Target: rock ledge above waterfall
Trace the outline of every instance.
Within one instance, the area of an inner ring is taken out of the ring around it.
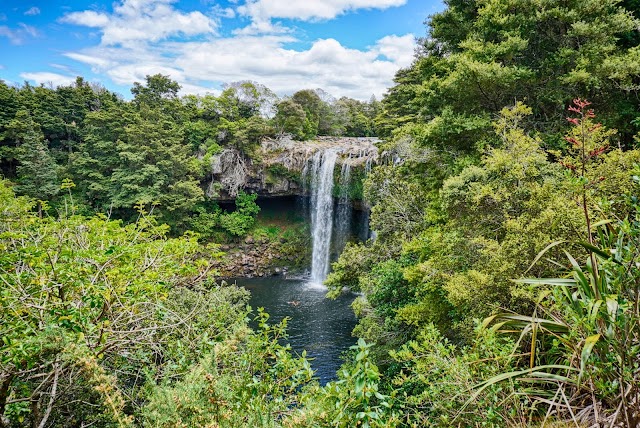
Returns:
[[[368,169],[378,161],[378,149],[375,144],[381,140],[375,138],[339,137],[320,137],[307,141],[296,141],[286,136],[276,139],[264,139],[254,157],[249,159],[236,149],[228,148],[211,158],[209,177],[209,184],[206,191],[208,197],[220,200],[229,200],[234,199],[239,189],[265,197],[275,197],[301,195],[304,191],[302,184],[302,171],[309,160],[315,153],[329,149],[336,150],[338,154],[337,165],[348,163],[351,167]]]

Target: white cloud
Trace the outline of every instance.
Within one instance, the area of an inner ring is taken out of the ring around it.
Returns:
[[[293,31],[289,28],[285,27],[279,23],[274,24],[269,20],[253,20],[251,24],[245,27],[235,30],[233,34],[240,35],[269,35],[290,33]]]
[[[82,26],[93,27],[105,27],[109,25],[110,21],[109,17],[105,14],[94,12],[96,11],[84,11],[80,12],[73,12],[66,15],[62,18],[62,21]]]
[[[408,67],[412,62],[414,57],[415,37],[411,34],[402,36],[392,35],[387,36],[377,41],[375,50],[381,55],[398,64],[402,67]]]
[[[35,27],[27,25],[23,23],[19,23],[20,29],[23,33],[28,35],[29,36],[33,37],[37,37],[39,34],[38,30]]]
[[[181,83],[181,89],[180,93],[184,95],[185,94],[192,94],[203,95],[212,94],[218,96],[222,91],[215,89],[195,84],[187,83]]]
[[[15,30],[10,29],[8,26],[0,26],[0,36],[7,37],[13,45],[21,44],[22,40],[18,35]]]
[[[110,65],[110,61],[103,58],[90,56],[90,55],[81,54],[81,53],[70,52],[63,54],[72,59],[77,61],[82,62],[91,66],[101,68],[106,68]]]
[[[413,54],[413,35],[387,36],[366,50],[349,49],[333,38],[316,40],[308,50],[295,50],[286,47],[288,43],[295,41],[291,35],[243,35],[196,42],[164,42],[150,50],[146,44],[124,47],[98,46],[82,52],[66,53],[68,57],[89,65],[95,73],[104,73],[119,85],[130,85],[135,81],[143,81],[147,74],[163,73],[183,85],[183,92],[203,93],[209,91],[205,85],[218,86],[222,83],[243,80],[252,80],[264,84],[281,95],[305,88],[321,88],[338,97],[345,96],[366,100],[373,94],[380,97],[392,83],[393,76],[398,69],[409,64]]]
[[[183,36],[190,37],[215,33],[217,26],[214,20],[197,11],[185,13],[176,9],[171,5],[176,0],[124,0],[120,3],[114,5],[113,14],[101,13],[89,10],[67,14],[60,20],[64,23],[68,23],[95,28],[99,28],[102,32],[102,45],[112,45],[134,43],[140,41],[157,41],[166,39],[173,36]]]
[[[35,27],[27,25],[23,23],[19,23],[18,26],[20,28],[11,28],[7,26],[0,26],[0,36],[7,37],[12,44],[17,45],[23,44],[27,38],[33,37],[37,37],[39,34],[38,30]]]
[[[232,19],[236,17],[236,13],[234,9],[230,7],[224,8],[219,5],[215,4],[211,9],[212,13],[218,17],[221,18]]]
[[[384,9],[404,5],[407,0],[300,0],[296,1],[288,0],[247,0],[246,3],[238,8],[238,12],[243,15],[252,17],[255,20],[267,20],[271,18],[286,18],[304,20],[331,19],[346,12],[361,9]]]
[[[24,15],[30,16],[39,15],[41,11],[40,10],[39,8],[34,6],[35,7],[32,7],[26,11],[25,10]]]
[[[49,66],[53,68],[67,72],[72,72],[72,70],[69,66],[62,64],[53,63],[49,63]]]
[[[117,84],[127,86],[136,81],[143,82],[146,75],[160,73],[171,77],[182,85],[182,93],[198,93],[215,92],[224,83],[242,80],[253,80],[265,85],[281,95],[289,94],[304,88],[322,88],[336,97],[345,96],[366,100],[373,94],[380,97],[391,84],[396,71],[409,65],[413,59],[414,35],[392,35],[382,38],[366,49],[352,49],[331,38],[318,39],[305,49],[291,47],[294,42],[300,42],[293,35],[293,30],[271,19],[279,17],[294,17],[298,19],[329,19],[347,11],[363,8],[384,8],[404,4],[407,0],[250,0],[237,8],[238,13],[251,16],[250,24],[235,31],[232,36],[220,37],[216,32],[215,20],[234,17],[234,10],[222,8],[215,4],[209,9],[210,18],[199,12],[183,12],[172,7],[176,0],[120,0],[111,13],[86,10],[65,15],[61,22],[96,28],[101,37],[98,46],[65,53],[66,57],[88,65],[95,74],[105,75]]]
[[[60,86],[69,85],[75,82],[76,77],[69,76],[56,73],[48,72],[26,72],[24,73],[20,73],[20,77],[29,81],[33,81],[37,84],[50,84],[55,87]]]

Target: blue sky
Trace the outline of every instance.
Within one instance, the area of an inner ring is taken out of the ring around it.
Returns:
[[[426,34],[423,22],[427,16],[444,8],[438,0],[115,0],[0,0],[0,79],[16,85],[26,80],[36,84],[67,84],[79,75],[129,97],[129,89],[134,81],[143,81],[146,74],[160,73],[169,75],[181,84],[183,93],[216,93],[226,83],[242,80],[254,80],[283,95],[305,88],[321,88],[333,95],[367,99],[372,95],[380,97],[390,85],[396,70],[411,63],[415,38]]]

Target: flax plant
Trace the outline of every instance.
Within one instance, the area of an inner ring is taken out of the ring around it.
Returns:
[[[519,335],[518,346],[528,348],[528,367],[495,376],[478,385],[472,399],[488,387],[504,380],[517,378],[532,383],[532,388],[524,392],[533,404],[530,419],[541,418],[543,427],[550,419],[565,419],[577,426],[637,426],[640,422],[640,360],[638,356],[640,345],[640,206],[636,196],[629,196],[630,213],[625,219],[607,220],[592,224],[589,203],[590,191],[606,177],[590,178],[588,172],[590,163],[606,150],[611,132],[592,122],[593,112],[585,109],[590,103],[577,99],[570,110],[580,116],[568,119],[575,127],[566,139],[573,145],[561,162],[571,171],[585,218],[587,239],[576,243],[588,251],[589,256],[585,262],[579,263],[568,251],[564,251],[570,267],[564,277],[523,279],[515,281],[542,289],[533,315],[502,313],[486,319],[484,323],[503,333]],[[550,249],[564,243],[555,241],[536,257],[534,264]],[[640,179],[635,175],[636,188]]]

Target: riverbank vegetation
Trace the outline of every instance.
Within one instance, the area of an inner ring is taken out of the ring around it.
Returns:
[[[640,101],[640,9],[635,1],[447,0],[445,10],[428,18],[428,35],[420,41],[413,66],[398,72],[395,83],[381,102],[329,101],[320,91],[301,91],[281,101],[257,83],[231,85],[219,96],[178,98],[178,85],[164,76],[149,76],[145,84],[135,84],[131,103],[79,79],[75,85],[54,89],[0,85],[1,167],[8,180],[0,182],[0,426],[267,426],[404,427],[637,426],[640,422],[640,292],[639,271]],[[360,293],[353,306],[360,321],[354,332],[358,339],[336,381],[319,387],[305,356],[295,356],[285,344],[286,324],[270,325],[266,314],[258,313],[259,329],[248,329],[245,291],[215,284],[216,243],[204,248],[197,236],[243,236],[253,227],[257,212],[251,196],[238,192],[236,212],[225,212],[204,202],[203,162],[231,145],[249,156],[261,137],[286,132],[304,140],[318,134],[381,136],[382,160],[366,178],[362,194],[371,207],[371,227],[376,239],[347,245],[326,282],[332,295],[347,287]]]

